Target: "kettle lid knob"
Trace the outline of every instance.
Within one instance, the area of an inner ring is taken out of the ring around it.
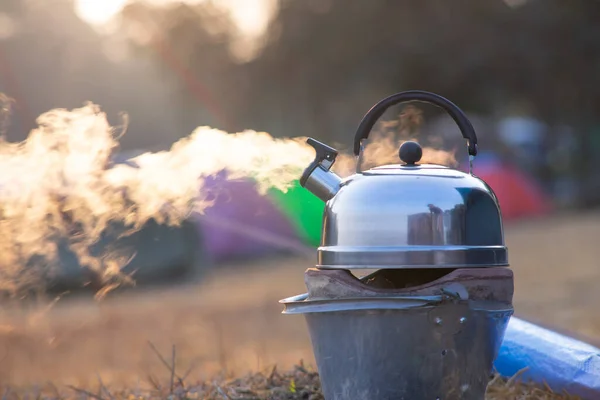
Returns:
[[[421,147],[418,142],[412,141],[407,141],[400,146],[399,152],[399,156],[402,161],[408,165],[415,165],[421,159],[423,152]]]

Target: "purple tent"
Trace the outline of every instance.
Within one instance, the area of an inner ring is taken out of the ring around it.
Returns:
[[[212,258],[216,261],[247,256],[257,256],[272,253],[278,250],[297,251],[305,251],[305,247],[297,236],[291,223],[288,219],[271,200],[269,196],[260,196],[253,182],[245,180],[227,180],[225,173],[221,173],[217,176],[208,178],[205,182],[202,192],[215,204],[208,208],[203,215],[197,215],[207,248]]]

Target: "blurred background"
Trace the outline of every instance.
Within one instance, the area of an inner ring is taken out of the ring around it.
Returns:
[[[517,315],[600,343],[600,317],[592,315],[600,296],[594,283],[599,279],[600,195],[600,73],[600,2],[593,0],[424,0],[195,0],[183,1],[71,0],[1,0],[0,5],[0,92],[13,99],[10,120],[4,118],[3,133],[9,141],[22,141],[36,125],[36,116],[53,108],[76,108],[88,100],[100,105],[115,125],[122,111],[128,114],[130,123],[116,162],[124,162],[130,155],[165,149],[203,124],[235,133],[244,129],[264,130],[276,137],[310,136],[348,151],[357,123],[373,104],[392,93],[412,89],[430,90],[447,97],[469,114],[479,136],[480,156],[475,159],[475,172],[490,184],[499,197],[506,224],[506,237],[515,278]],[[57,354],[70,360],[72,367],[51,373],[72,378],[99,368],[115,378],[146,364],[144,338],[150,337],[166,346],[176,342],[189,359],[197,357],[222,369],[224,347],[242,367],[256,367],[256,351],[264,363],[312,357],[301,319],[279,316],[277,300],[304,291],[302,273],[314,263],[314,248],[319,242],[323,204],[296,185],[288,194],[275,191],[260,197],[249,182],[221,182],[215,177],[214,185],[229,185],[230,195],[177,233],[152,225],[136,239],[141,254],[130,269],[160,271],[148,274],[148,282],[163,281],[164,273],[189,264],[199,269],[227,271],[202,280],[189,291],[162,292],[160,306],[150,298],[128,298],[127,303],[90,304],[64,309],[40,326],[5,311],[8,329],[1,341],[15,349],[2,372],[17,382],[45,377]],[[466,162],[466,150],[457,129],[448,117],[424,107],[423,134],[438,139],[438,145]],[[217,352],[197,345],[211,335],[221,336],[223,325],[228,342]],[[162,326],[154,326],[155,313],[165,311]],[[287,339],[286,343],[271,340],[274,334]],[[77,261],[65,259],[65,270]],[[80,324],[65,329],[75,318]],[[88,354],[84,363],[75,355]],[[124,357],[125,348],[136,354]]]
[[[85,0],[3,0],[0,6],[0,90],[17,101],[7,136],[12,140],[22,140],[35,125],[35,116],[55,107],[73,108],[93,100],[115,120],[121,111],[130,115],[130,129],[121,142],[124,151],[164,148],[202,124],[230,131],[246,129],[264,130],[275,136],[313,136],[327,142],[347,145],[361,117],[378,100],[394,92],[415,88],[433,91],[451,99],[478,121],[482,149],[500,154],[533,177],[561,207],[590,207],[600,203],[600,177],[593,161],[600,153],[600,117],[597,111],[600,93],[597,70],[600,62],[600,5],[597,1],[471,0],[411,2],[406,1],[274,0],[169,1]]]

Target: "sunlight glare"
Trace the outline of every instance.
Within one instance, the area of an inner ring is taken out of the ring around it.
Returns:
[[[129,0],[77,0],[76,2],[75,9],[78,16],[86,22],[93,25],[102,25],[107,23],[122,10],[128,1]]]
[[[276,1],[272,0],[218,0],[216,3],[227,9],[238,27],[243,34],[252,37],[259,36],[265,29],[274,10]],[[110,22],[131,0],[76,0],[76,12],[80,18],[89,24],[97,26],[104,25]],[[145,0],[145,2],[156,6],[167,5],[179,2],[191,4],[197,4],[207,0]]]

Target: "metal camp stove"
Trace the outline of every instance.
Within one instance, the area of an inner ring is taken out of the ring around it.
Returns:
[[[471,163],[477,153],[477,138],[471,123],[458,107],[439,95],[421,91],[409,91],[395,94],[377,103],[360,122],[354,141],[354,150],[357,160],[357,173],[343,180],[330,170],[337,156],[336,150],[311,138],[307,142],[316,149],[316,157],[302,175],[301,185],[326,202],[317,266],[304,272],[308,293],[282,300],[285,314],[304,314],[309,330],[325,400],[482,400],[508,323],[512,315],[513,277],[508,261],[498,200],[489,185],[472,174]],[[417,142],[405,142],[399,149],[401,164],[381,166],[362,172],[360,167],[363,145],[375,123],[390,106],[409,101],[420,101],[439,106],[451,115],[466,140],[470,160],[468,173],[437,165],[419,164],[423,151]],[[374,272],[359,278],[352,271],[366,269]]]

